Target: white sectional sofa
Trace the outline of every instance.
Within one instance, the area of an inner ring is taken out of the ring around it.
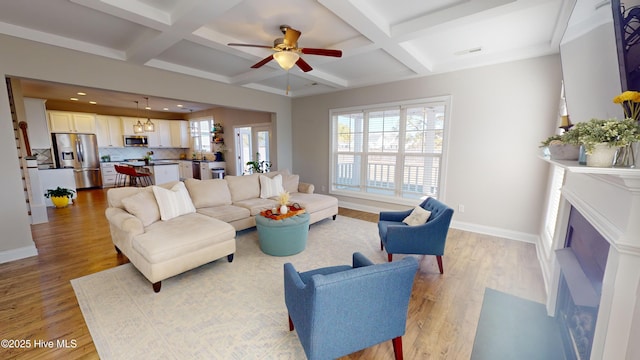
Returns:
[[[264,174],[256,174],[245,176],[228,176],[223,179],[200,180],[188,179],[183,182],[173,182],[153,187],[140,188],[126,187],[110,189],[107,193],[108,207],[105,213],[110,226],[111,237],[117,251],[125,254],[131,262],[153,285],[154,291],[159,292],[163,280],[225,256],[231,263],[235,252],[235,232],[255,226],[255,216],[262,211],[276,207],[278,195],[273,185],[282,183],[279,189],[290,192],[290,202],[300,204],[310,214],[310,224],[329,217],[335,218],[338,212],[338,201],[334,197],[314,193],[313,185],[299,182],[299,176],[290,174],[287,170]]]
[[[264,174],[256,174],[245,176],[227,176],[223,179],[200,180],[194,179],[186,179],[185,184],[190,194],[197,212],[226,222],[234,226],[235,230],[241,230],[256,226],[255,216],[264,210],[276,207],[278,203],[278,191],[266,195],[260,180],[260,176],[265,176],[271,179],[281,176],[283,190],[290,193],[290,203],[299,203],[310,215],[310,224],[329,217],[335,218],[338,212],[338,202],[335,197],[319,194],[314,194],[314,186],[311,184],[299,182],[299,176],[290,174],[286,171],[275,171]]]

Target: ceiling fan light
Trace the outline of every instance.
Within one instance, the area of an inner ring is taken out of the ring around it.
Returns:
[[[273,54],[273,57],[284,70],[290,70],[295,64],[299,60],[299,56],[296,52],[288,51],[281,51]]]

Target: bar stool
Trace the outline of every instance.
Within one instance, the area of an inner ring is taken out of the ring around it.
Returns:
[[[117,174],[122,174],[122,179],[116,178],[116,186],[126,186],[126,181],[128,177],[129,182],[129,186],[147,186],[152,185],[151,177],[151,173],[136,170],[134,167],[127,166],[123,166],[115,165],[116,170]]]
[[[116,172],[115,187],[122,187],[126,186],[126,184],[128,176],[124,166],[120,165],[114,165],[115,170]]]

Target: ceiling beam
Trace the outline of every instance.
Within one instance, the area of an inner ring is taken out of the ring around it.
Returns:
[[[334,13],[344,21],[349,24],[375,44],[416,74],[428,74],[431,70],[427,64],[421,62],[413,56],[397,42],[391,38],[389,24],[381,20],[374,12],[360,4],[357,5],[354,0],[318,0],[318,2]]]

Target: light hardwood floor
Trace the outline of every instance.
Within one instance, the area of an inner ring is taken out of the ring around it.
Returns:
[[[106,204],[106,190],[85,190],[79,192],[76,204],[63,209],[48,208],[50,222],[32,226],[32,234],[38,250],[39,256],[0,265],[0,339],[18,340],[31,348],[14,349],[0,348],[0,359],[97,359],[98,356],[70,283],[72,279],[114,267],[127,262],[126,258],[116,254],[110,239],[109,227],[104,215]],[[533,244],[525,243],[451,229],[449,235],[444,258],[444,274],[440,276],[434,256],[421,257],[410,303],[406,334],[403,338],[404,359],[466,359],[470,358],[485,286],[542,303],[545,296],[542,278]],[[391,341],[345,356],[344,359],[394,359]],[[375,222],[378,215],[340,208],[339,215]],[[67,340],[69,348],[56,347],[57,340]],[[54,348],[42,348],[50,342]]]

